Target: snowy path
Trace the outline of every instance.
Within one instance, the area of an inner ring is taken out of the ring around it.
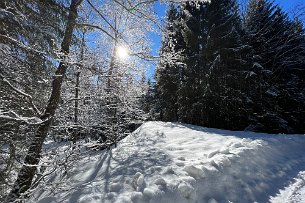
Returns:
[[[49,203],[55,202],[84,203],[95,202],[106,203],[110,202],[123,203],[135,202],[140,203],[225,203],[270,202],[274,203],[287,202],[301,203],[305,201],[305,135],[272,135],[247,132],[236,132],[198,127],[189,125],[157,122],[148,122],[142,126],[130,136],[121,141],[117,148],[83,159],[74,170],[69,172],[65,182],[74,189],[53,194],[49,192],[36,192],[36,196],[32,198],[32,202]]]

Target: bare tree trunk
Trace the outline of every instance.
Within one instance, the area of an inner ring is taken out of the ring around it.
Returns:
[[[76,77],[75,94],[75,99],[74,116],[74,121],[75,125],[78,125],[78,120],[79,98],[79,94],[80,82],[80,78],[81,70],[79,69],[83,68],[84,59],[85,43],[85,36],[86,32],[85,30],[82,34],[82,38],[80,54],[80,66],[77,71],[76,73]]]
[[[60,99],[61,91],[62,84],[64,76],[66,72],[67,66],[64,61],[64,57],[69,54],[69,49],[71,42],[73,31],[76,23],[77,13],[77,7],[81,4],[82,0],[71,0],[71,4],[69,9],[69,13],[68,20],[65,31],[64,38],[61,45],[61,50],[64,55],[55,73],[52,83],[52,92],[48,103],[44,113],[41,118],[44,122],[40,125],[37,131],[34,139],[29,148],[22,167],[18,174],[17,180],[14,184],[13,188],[7,197],[7,202],[12,202],[16,200],[24,193],[30,188],[33,178],[36,172],[37,165],[39,164],[42,145],[46,137],[48,132]]]
[[[76,143],[79,138],[79,131],[80,129],[78,127],[78,118],[79,102],[79,86],[80,80],[79,82],[80,77],[80,73],[79,69],[76,73],[76,77],[75,94],[75,99],[74,116],[74,124],[77,125],[73,128],[72,137],[72,141],[73,145],[72,149],[75,149]]]
[[[77,71],[76,74],[76,79],[75,94],[75,101],[74,116],[74,122],[76,126],[78,123],[78,117],[79,101],[79,86],[80,80],[79,82],[80,76],[80,71]]]

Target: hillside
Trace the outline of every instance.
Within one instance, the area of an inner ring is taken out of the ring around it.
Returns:
[[[61,177],[69,190],[60,189],[56,191],[52,190],[43,191],[37,190],[29,202],[50,203],[58,202],[83,203],[95,202],[106,203],[114,202],[119,203],[135,202],[142,203],[161,203],[165,202],[184,203],[227,203],[232,202],[236,203],[259,202],[305,202],[305,135],[279,135],[261,134],[249,132],[236,132],[206,128],[183,124],[156,122],[147,122],[129,136],[120,142],[116,148],[98,152],[82,159],[66,175]],[[59,179],[60,174],[56,174],[48,180],[46,184],[54,182]]]

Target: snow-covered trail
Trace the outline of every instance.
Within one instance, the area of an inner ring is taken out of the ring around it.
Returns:
[[[217,203],[278,202],[305,202],[305,135],[272,135],[247,132],[237,132],[213,129],[181,124],[157,122],[148,122],[143,125],[131,135],[120,142],[118,147],[95,155],[79,161],[78,166],[68,173],[65,179],[65,184],[73,189],[52,194],[49,190],[42,192],[38,190],[30,202],[50,203],[55,202],[85,203],[92,202],[108,203],[113,202],[121,203],[125,202],[152,203]],[[55,181],[58,177],[52,177],[51,183]]]

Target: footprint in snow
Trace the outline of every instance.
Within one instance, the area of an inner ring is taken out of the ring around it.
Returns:
[[[166,187],[167,185],[166,181],[161,177],[157,178],[154,182],[156,185],[160,185]]]
[[[177,159],[181,161],[185,161],[186,160],[185,157],[178,157]]]
[[[175,174],[175,172],[172,167],[166,167],[161,174]]]
[[[110,192],[114,192],[118,193],[121,189],[122,187],[121,183],[112,183],[110,186],[109,190]]]
[[[132,182],[132,185],[136,191],[143,191],[144,187],[145,189],[146,183],[144,179],[144,175],[142,173],[138,172],[134,175]]]
[[[187,199],[188,199],[192,198],[195,194],[195,190],[190,184],[183,182],[179,184],[177,190],[178,188],[179,193],[184,197]]]
[[[156,189],[157,187],[158,192],[160,192],[166,190],[168,186],[167,182],[160,176],[156,178],[153,182],[153,184],[157,186]],[[144,193],[147,188],[145,188],[143,192]],[[151,188],[148,190],[152,190]]]
[[[176,162],[176,165],[180,167],[182,167],[186,165],[182,162]]]
[[[204,175],[204,171],[203,170],[192,165],[188,166],[185,166],[183,170],[187,172],[189,176],[194,177],[192,178],[198,179],[202,178],[206,175]]]
[[[214,156],[218,153],[219,153],[219,150],[215,150],[217,151],[214,151],[208,154],[207,157],[210,158]]]

